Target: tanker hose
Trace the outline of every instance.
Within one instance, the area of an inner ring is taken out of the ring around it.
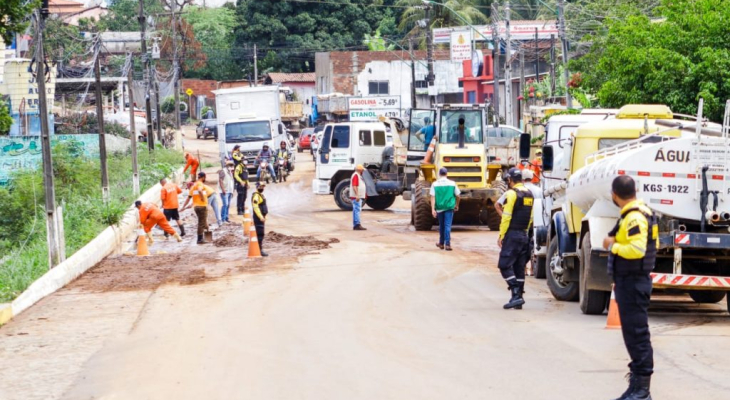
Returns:
[[[702,167],[702,176],[701,174],[702,182],[702,190],[700,194],[701,221],[701,232],[705,232],[706,219],[705,215],[707,211],[708,199],[709,193],[708,195],[707,172],[710,167],[706,165]]]
[[[717,211],[718,203],[719,191],[710,191],[712,192],[708,192],[713,195],[713,211]]]

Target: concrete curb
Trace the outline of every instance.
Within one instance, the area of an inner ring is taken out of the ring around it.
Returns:
[[[138,211],[132,206],[125,214],[121,222],[116,226],[111,226],[107,228],[85,246],[63,262],[49,271],[30,285],[21,295],[4,308],[0,307],[0,325],[4,324],[45,297],[53,293],[74,280],[109,255],[115,252],[121,252],[126,238],[135,232],[138,225]],[[143,202],[151,202],[159,205],[161,187],[158,183],[137,198]],[[177,183],[182,175],[182,168],[173,174],[173,178]]]

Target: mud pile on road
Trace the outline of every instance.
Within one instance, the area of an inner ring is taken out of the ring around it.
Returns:
[[[244,245],[243,229],[240,225],[234,224],[220,226],[214,233],[213,245],[217,247],[243,247]]]
[[[124,256],[107,258],[68,286],[68,288],[94,292],[152,290],[165,283],[195,284],[206,279],[205,271],[194,262],[189,255],[181,254],[159,254],[148,257]]]
[[[332,238],[327,241],[320,240],[312,236],[291,236],[273,231],[266,234],[266,241],[268,242],[280,244],[286,247],[289,247],[295,249],[320,250],[330,248],[330,244],[339,243],[339,239]]]

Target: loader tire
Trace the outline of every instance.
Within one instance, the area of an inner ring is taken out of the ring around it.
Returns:
[[[432,213],[430,201],[428,196],[424,194],[430,187],[430,183],[419,179],[415,184],[413,196],[414,205],[413,210],[413,223],[416,231],[430,231],[434,224],[434,219]]]
[[[496,210],[495,205],[492,201],[488,201],[485,210],[487,214],[485,222],[491,231],[498,231],[501,223],[501,217]],[[492,188],[499,190],[499,196],[501,196],[508,188],[507,184],[501,180],[496,180],[491,183]]]

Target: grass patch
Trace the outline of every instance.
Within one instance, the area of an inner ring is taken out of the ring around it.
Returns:
[[[54,176],[57,204],[63,207],[66,250],[68,258],[109,226],[119,223],[133,202],[131,154],[111,154],[108,159],[108,168],[110,188],[110,202],[106,205],[102,202],[100,168],[99,161],[77,156],[71,149],[59,143],[53,150]],[[48,270],[48,256],[46,244],[46,226],[42,166],[35,170],[18,171],[14,174],[11,186],[0,189],[0,225],[0,302],[11,301]],[[138,161],[141,191],[143,192],[184,164],[182,153],[158,147],[153,154],[140,147],[138,154]]]

